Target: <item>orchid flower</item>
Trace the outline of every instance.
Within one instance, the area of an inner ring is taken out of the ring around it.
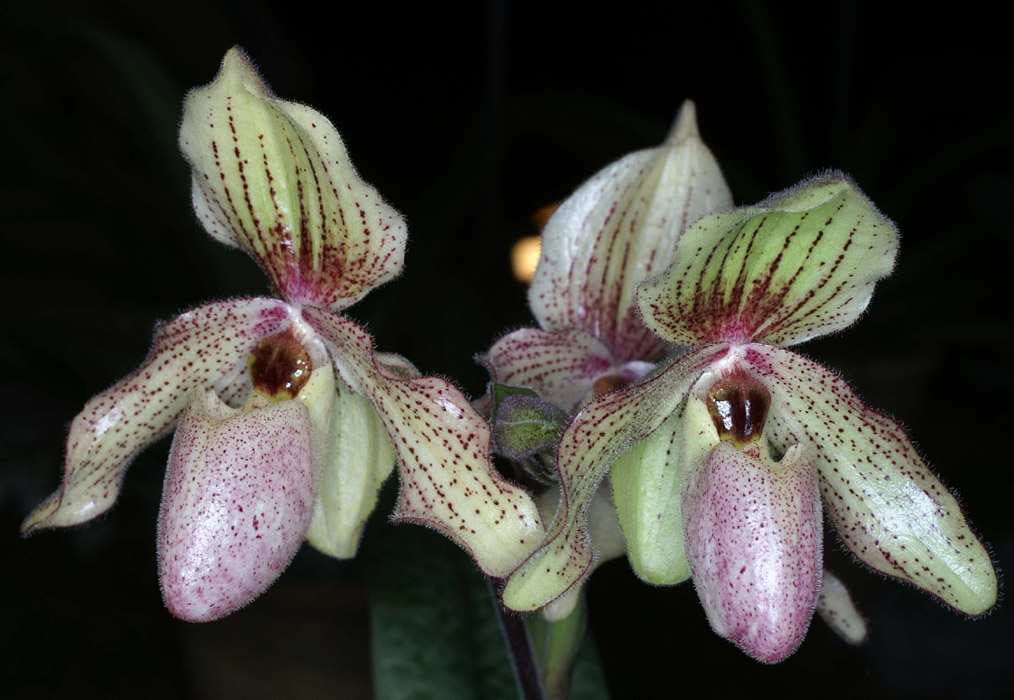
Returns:
[[[241,51],[231,49],[212,84],[192,91],[186,99],[178,143],[192,169],[193,203],[201,223],[215,239],[248,252],[270,278],[280,298],[245,298],[210,303],[186,312],[158,328],[149,356],[139,370],[89,401],[71,424],[62,486],[27,517],[21,532],[79,524],[97,516],[113,505],[129,462],[148,444],[175,428],[159,516],[158,557],[162,593],[170,612],[192,621],[215,619],[236,610],[264,591],[288,564],[304,538],[321,551],[337,557],[352,557],[380,486],[398,462],[402,488],[393,518],[436,526],[483,561],[487,573],[503,576],[515,567],[542,537],[542,524],[529,494],[499,477],[489,462],[489,428],[454,385],[438,377],[422,376],[402,357],[377,353],[370,333],[342,313],[371,290],[401,273],[406,241],[406,223],[354,170],[338,132],[325,117],[308,107],[276,98]]]
[[[482,358],[496,383],[533,389],[539,397],[569,414],[594,397],[640,380],[670,351],[670,344],[645,327],[636,306],[635,290],[639,283],[664,269],[685,225],[712,211],[731,208],[732,196],[713,154],[700,138],[694,103],[685,101],[663,145],[630,154],[600,170],[556,209],[545,224],[540,261],[528,295],[530,308],[541,327],[517,330],[499,339]],[[607,484],[595,495],[589,529],[596,553],[595,564],[623,555],[626,549]],[[559,619],[570,612],[577,600],[577,587],[542,610],[548,619]],[[559,489],[553,488],[537,500],[544,513],[553,514],[559,499]]]
[[[862,623],[837,580],[822,570],[822,513],[826,512],[845,545],[868,567],[923,588],[956,610],[977,616],[996,602],[996,576],[988,554],[967,523],[956,499],[927,467],[898,423],[865,405],[837,374],[785,348],[849,326],[867,308],[876,282],[891,272],[899,243],[896,231],[845,175],[831,172],[776,195],[757,205],[705,216],[680,233],[670,267],[631,291],[645,325],[663,341],[682,348],[677,358],[662,364],[637,383],[596,397],[564,429],[555,454],[563,496],[542,545],[509,576],[502,594],[505,606],[531,612],[559,600],[582,581],[596,561],[586,522],[599,482],[610,472],[618,516],[634,568],[642,578],[655,583],[675,583],[692,577],[712,628],[760,661],[777,662],[789,656],[802,640],[815,608],[822,610],[843,637],[862,638]]]
[[[543,398],[569,413],[597,394],[637,381],[667,353],[669,344],[642,324],[634,293],[638,284],[665,268],[682,228],[705,214],[732,207],[731,194],[714,156],[700,138],[694,103],[685,101],[664,144],[630,154],[600,170],[557,208],[545,225],[540,261],[528,293],[529,305],[541,328],[524,328],[500,338],[483,358],[501,384],[533,388]]]

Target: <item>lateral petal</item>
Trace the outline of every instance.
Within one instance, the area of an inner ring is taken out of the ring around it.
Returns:
[[[217,302],[193,309],[156,328],[153,346],[141,369],[90,400],[72,422],[68,437],[62,486],[27,516],[21,527],[22,536],[43,528],[71,526],[91,519],[107,510],[117,498],[125,470],[139,451],[173,428],[192,391],[227,391],[237,399],[250,388],[247,378],[244,392],[237,391],[245,376],[247,357],[260,338],[279,332],[289,324],[289,307],[278,299],[252,298]]]
[[[479,416],[459,390],[446,380],[431,376],[412,378],[392,374],[388,367],[377,362],[372,338],[364,328],[346,318],[321,309],[306,308],[303,315],[328,343],[341,378],[357,393],[370,400],[391,437],[398,457],[401,489],[394,518],[426,525],[437,529],[467,549],[485,573],[497,577],[505,575],[529,554],[543,535],[543,528],[534,501],[525,491],[501,478],[491,465],[489,451],[490,430],[488,424]]]
[[[720,341],[737,342],[755,341],[780,346],[791,345],[847,327],[856,320],[869,303],[876,282],[891,273],[898,246],[897,231],[844,174],[831,172],[784,191],[755,206],[704,217],[684,231],[668,270],[642,284],[637,296],[645,324],[669,342],[691,346]]]
[[[555,332],[538,329],[521,329],[500,338],[480,360],[491,370],[495,382],[510,386],[532,388],[545,400],[569,413],[592,394],[595,381],[601,376],[619,372],[608,349],[592,335],[580,329]]]
[[[820,587],[822,552],[822,521],[815,466],[807,447],[791,446],[778,464],[767,456],[767,447],[760,441],[741,451],[723,440],[709,454],[704,463],[688,469],[683,488],[683,514],[687,556],[699,596],[713,630],[759,661],[772,664],[783,660],[795,651],[810,625]]]
[[[160,583],[166,605],[174,615],[190,621],[216,620],[246,605],[270,586],[293,558],[303,539],[312,514],[314,498],[310,416],[306,405],[296,400],[283,400],[252,411],[232,409],[220,401],[214,392],[196,393],[180,421],[172,445],[159,516],[158,549]]]
[[[626,543],[618,522],[609,486],[604,483],[597,490],[590,505],[587,528],[591,546],[595,552],[593,564],[589,570],[588,577],[599,566],[605,562],[622,556],[626,550]],[[579,600],[582,586],[587,580],[587,577],[573,586],[563,595],[557,598],[543,608],[542,613],[545,619],[551,622],[562,620],[572,613]],[[540,512],[544,514],[555,512],[560,496],[559,488],[554,487],[539,497]]]
[[[212,236],[226,244],[240,247],[253,256],[288,302],[344,309],[371,290],[401,273],[407,233],[403,219],[355,171],[339,133],[325,116],[306,106],[278,99],[261,79],[247,57],[236,47],[227,52],[218,75],[211,84],[191,91],[186,100],[179,138],[180,147],[191,166],[194,207],[203,225]]]
[[[603,341],[620,364],[633,360],[659,360],[666,351],[666,344],[643,326],[636,307],[635,290],[639,283],[668,266],[672,249],[685,226],[706,213],[732,207],[731,195],[716,161],[699,137],[694,104],[685,102],[665,143],[655,148],[633,153],[604,168],[581,186],[555,211],[543,230],[541,258],[529,293],[529,305],[542,327],[548,330],[582,328]]]
[[[769,423],[771,439],[780,449],[800,441],[816,447],[823,500],[841,539],[857,557],[872,568],[923,588],[960,612],[977,616],[996,603],[997,581],[990,557],[968,524],[955,498],[923,462],[905,432],[896,422],[865,405],[841,378],[819,365],[787,350],[752,344],[745,349],[744,360],[771,391],[772,401]]]
[[[639,384],[601,396],[583,408],[564,431],[557,452],[557,465],[563,495],[555,516],[540,547],[510,575],[503,592],[503,602],[509,608],[524,612],[539,609],[565,593],[586,575],[595,559],[587,533],[588,510],[601,479],[624,452],[650,436],[675,412],[707,364],[727,353],[727,348],[711,346],[686,355],[674,362],[659,374]]]

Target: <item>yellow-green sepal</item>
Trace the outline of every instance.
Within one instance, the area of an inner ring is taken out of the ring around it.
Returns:
[[[306,537],[307,541],[321,552],[339,558],[350,558],[355,556],[366,520],[375,508],[380,487],[393,470],[396,458],[394,448],[387,431],[374,408],[366,398],[354,393],[340,377],[336,377],[336,390],[331,417],[330,443],[320,479],[315,509]]]
[[[684,548],[681,499],[683,436],[683,411],[679,410],[668,418],[656,432],[627,451],[613,464],[610,474],[617,517],[626,542],[628,558],[636,574],[647,582],[658,585],[674,585],[689,578],[690,571]]]

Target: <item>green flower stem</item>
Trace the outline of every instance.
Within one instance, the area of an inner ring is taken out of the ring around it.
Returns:
[[[536,661],[530,634],[524,618],[507,610],[500,602],[496,584],[493,579],[488,579],[498,617],[522,700],[547,700],[539,674],[539,666]]]
[[[565,700],[569,697],[571,683],[575,662],[586,624],[586,606],[583,592],[573,610],[565,619],[550,623],[540,614],[531,615],[527,620],[529,634],[532,638],[536,661],[540,670],[547,700]]]

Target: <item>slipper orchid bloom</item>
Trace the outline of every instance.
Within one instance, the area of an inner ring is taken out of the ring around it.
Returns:
[[[529,305],[541,328],[524,328],[499,339],[481,360],[493,369],[497,383],[532,388],[544,399],[570,413],[592,397],[638,380],[668,353],[669,343],[644,326],[635,302],[636,285],[664,269],[681,231],[690,223],[710,212],[732,208],[732,197],[717,162],[699,135],[694,103],[685,101],[665,142],[658,147],[632,153],[602,169],[564,201],[549,218],[544,229],[539,264],[528,292]]]
[[[89,401],[70,427],[62,486],[25,519],[21,532],[79,524],[100,515],[114,503],[129,463],[143,447],[175,428],[159,516],[158,555],[162,593],[170,612],[194,622],[219,618],[243,606],[265,590],[288,564],[304,539],[335,557],[352,557],[380,486],[398,462],[402,487],[394,518],[436,526],[482,560],[488,573],[503,576],[516,566],[542,537],[542,526],[534,503],[527,493],[500,478],[489,463],[489,428],[456,387],[442,378],[422,376],[401,357],[376,353],[370,333],[342,313],[366,293],[401,273],[406,240],[405,222],[354,170],[338,132],[325,117],[308,107],[276,98],[240,50],[229,50],[213,83],[188,94],[178,142],[192,168],[193,202],[200,221],[215,239],[248,252],[268,275],[281,298],[245,298],[211,303],[186,312],[158,328],[150,355],[139,370]]]
[[[731,208],[732,196],[713,154],[700,138],[694,103],[685,101],[667,138],[661,146],[632,153],[602,169],[580,187],[551,214],[543,231],[539,264],[528,294],[529,305],[541,328],[523,328],[500,338],[480,360],[489,368],[495,383],[532,389],[544,400],[570,414],[595,396],[638,381],[670,351],[669,344],[642,324],[635,297],[636,285],[663,270],[684,226],[711,211]],[[596,494],[590,531],[599,563],[624,554],[624,539],[619,533],[608,486]],[[577,600],[577,588],[543,610],[548,619],[558,619],[570,613]],[[555,488],[537,500],[551,515],[559,498]]]
[[[850,326],[867,307],[876,282],[892,270],[898,246],[897,231],[844,175],[831,172],[772,197],[758,205],[705,216],[681,232],[668,269],[638,286],[635,299],[645,326],[683,353],[652,371],[639,382],[596,397],[581,409],[563,432],[555,455],[563,497],[541,545],[506,581],[502,601],[513,610],[535,611],[568,595],[593,568],[596,553],[586,525],[600,481],[610,471],[618,517],[636,572],[653,583],[676,583],[692,576],[712,628],[761,662],[778,662],[792,653],[803,638],[816,607],[846,639],[859,640],[864,634],[862,622],[837,579],[822,570],[822,513],[826,510],[844,544],[869,567],[919,586],[958,611],[979,616],[996,603],[997,579],[986,550],[970,529],[955,498],[928,469],[897,422],[863,404],[837,374],[784,348]]]

